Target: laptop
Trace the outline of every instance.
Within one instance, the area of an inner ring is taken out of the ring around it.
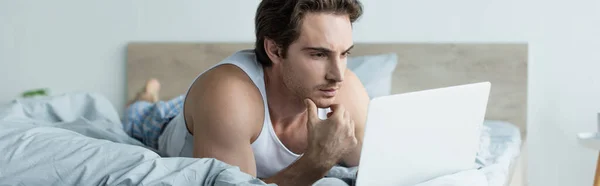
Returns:
[[[405,186],[419,184],[438,177],[455,173],[461,171],[475,168],[475,161],[479,146],[480,132],[484,119],[491,86],[490,82],[482,82],[393,95],[378,97],[371,100],[369,104],[359,168],[356,182],[358,186],[384,185]]]

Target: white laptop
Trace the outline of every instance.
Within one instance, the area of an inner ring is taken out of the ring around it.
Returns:
[[[373,98],[369,105],[364,138],[356,185],[361,186],[383,185],[406,186],[418,184],[441,176],[448,175],[461,171],[475,168],[475,161],[480,139],[480,129],[484,120],[491,84],[487,82],[483,82],[394,95]]]

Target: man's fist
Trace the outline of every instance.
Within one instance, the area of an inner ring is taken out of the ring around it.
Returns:
[[[342,105],[336,104],[331,106],[332,112],[328,114],[329,117],[325,120],[321,120],[318,116],[318,111],[317,107],[313,101],[307,98],[305,102],[307,109],[308,121],[307,119],[308,139],[309,144],[307,152],[311,158],[315,158],[316,162],[326,163],[323,165],[330,166],[335,165],[340,159],[357,145],[357,140],[355,136],[354,125],[355,125],[349,114]]]

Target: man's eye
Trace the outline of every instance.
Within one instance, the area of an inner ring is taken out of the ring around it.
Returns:
[[[342,54],[344,55],[342,56],[348,56],[352,53],[348,52],[346,52]]]
[[[311,54],[312,57],[323,58],[328,56],[324,53],[315,53]]]

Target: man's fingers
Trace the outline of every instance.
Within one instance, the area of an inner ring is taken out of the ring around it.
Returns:
[[[342,106],[344,105],[338,104],[333,104],[329,106],[331,107],[329,108],[333,111],[332,112],[336,113],[341,112],[343,114],[345,110],[346,109]]]
[[[330,108],[332,112],[336,112],[341,105],[337,104],[333,104],[329,106],[331,107]]]
[[[341,120],[339,121],[344,121],[344,115],[346,110],[345,109],[342,105],[338,104],[335,104],[330,106],[331,109],[333,114],[331,115]]]
[[[317,110],[318,110],[314,102],[310,99],[306,99],[304,100],[307,110],[309,123],[310,121],[311,123],[315,121],[318,119],[318,115]]]
[[[348,121],[348,125],[349,129],[348,127],[349,135],[350,135],[354,136],[355,131],[354,128],[355,123],[354,122],[352,119],[349,119]]]
[[[349,112],[348,111],[344,111],[343,118],[347,121],[350,119],[349,114]]]
[[[355,135],[352,139],[352,143],[354,147],[355,146],[358,144],[358,140]]]
[[[352,132],[352,134],[355,134],[355,124],[354,120],[351,120],[351,123],[350,128],[352,129],[350,129]]]
[[[352,146],[354,146],[358,144],[358,140],[355,134],[355,124],[354,120],[350,120],[350,130],[349,128],[350,134],[348,135],[352,136],[352,143],[351,141]]]

